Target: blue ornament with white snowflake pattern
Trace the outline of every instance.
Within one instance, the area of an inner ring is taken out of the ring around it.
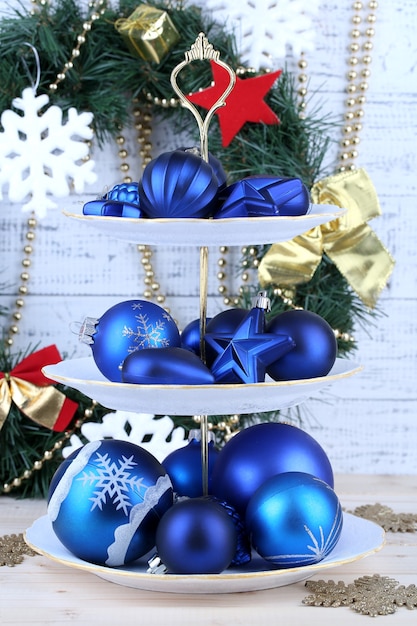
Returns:
[[[321,561],[334,549],[340,537],[343,524],[342,508],[335,492],[327,483],[307,473],[295,471],[278,474],[269,478],[256,490],[249,502],[246,512],[246,527],[254,548],[264,559],[280,568],[298,567],[312,565]]]
[[[162,516],[173,505],[173,492],[171,482],[164,468],[154,456],[139,446],[130,442],[114,440],[91,441],[73,453],[59,466],[51,481],[48,497],[48,514],[57,537],[68,550],[82,560],[110,567],[117,567],[141,557],[154,547],[157,527]]]
[[[106,311],[99,319],[90,317],[85,318],[80,331],[79,337],[81,341],[90,345],[92,350],[94,360],[101,373],[112,382],[123,382],[121,369],[123,362],[129,354],[139,350],[150,348],[179,347],[181,342],[179,330],[173,318],[159,305],[143,300],[129,300],[118,303]]]

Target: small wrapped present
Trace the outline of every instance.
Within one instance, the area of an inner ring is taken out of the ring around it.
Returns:
[[[160,63],[163,59],[179,40],[180,36],[167,12],[145,4],[140,4],[128,18],[121,18],[115,22],[115,26],[132,52],[147,61],[152,61]]]

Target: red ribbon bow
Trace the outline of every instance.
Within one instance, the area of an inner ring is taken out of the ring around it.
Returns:
[[[24,414],[37,423],[54,431],[60,432],[66,429],[78,408],[78,404],[68,398],[54,386],[54,382],[43,375],[41,370],[45,366],[62,361],[59,351],[55,345],[51,345],[33,353],[26,357],[9,372],[0,372],[0,430],[3,426],[8,415],[13,401]]]

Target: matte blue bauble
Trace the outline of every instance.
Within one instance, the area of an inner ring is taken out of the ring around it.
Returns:
[[[122,381],[126,383],[142,384],[185,385],[205,385],[214,383],[214,377],[198,356],[186,349],[178,347],[169,347],[157,349],[145,349],[134,352],[127,357],[122,365]]]
[[[198,497],[203,495],[202,474],[201,445],[201,439],[197,436],[193,436],[187,446],[181,448],[171,453],[161,462],[170,477],[174,491],[179,496]],[[211,475],[215,461],[219,453],[212,440],[208,445],[208,486],[209,494],[211,491]],[[189,435],[193,435],[193,430]]]
[[[105,440],[90,442],[67,458],[57,470],[51,482],[48,499],[48,514],[57,537],[68,550],[85,561],[115,567],[122,565],[142,556],[154,547],[157,526],[161,517],[173,505],[173,494],[171,482],[163,467],[154,456],[139,446],[126,441]]]
[[[168,569],[168,573],[181,574],[216,574],[221,572],[229,566],[235,554],[237,542],[237,534],[233,521],[226,511],[218,504],[206,498],[193,498],[180,501],[168,510],[162,518],[157,529],[156,542],[157,553]]]
[[[267,373],[275,380],[286,380],[305,379],[326,376],[334,364],[337,354],[337,343],[334,332],[328,323],[320,316],[310,311],[298,310],[291,310],[280,314],[273,318],[267,325],[266,331],[270,333],[290,335],[295,343],[295,347],[284,356],[267,367]]]
[[[333,487],[334,481],[332,468],[329,460],[323,449],[315,439],[299,428],[288,424],[270,422],[251,426],[241,431],[228,441],[220,451],[212,475],[212,491],[215,496],[230,503],[243,516],[250,499],[256,490],[270,477],[279,473],[298,471],[308,473],[321,479]]]
[[[190,350],[196,354],[200,356],[200,319],[196,319],[187,324],[181,333],[181,347]],[[207,318],[206,325],[210,322],[211,318]]]
[[[248,314],[248,310],[243,308],[233,308],[231,309],[227,309],[216,315],[207,322],[206,329],[206,333],[212,334],[217,333],[233,333],[239,325]],[[206,353],[206,362],[210,367],[218,355],[216,352],[206,341],[205,345]]]
[[[213,217],[218,218],[253,217],[276,216],[295,216],[308,214],[310,206],[310,201],[308,189],[300,179],[268,176],[251,176],[236,182],[226,188],[221,197],[223,201],[221,207]]]
[[[290,472],[273,476],[260,486],[249,502],[246,514],[246,526],[250,536],[253,548],[265,559],[281,568],[308,566],[319,562],[331,552],[339,540],[343,524],[342,508],[335,492],[328,484],[309,474],[298,472]]]
[[[204,218],[208,216],[216,199],[218,190],[218,181],[210,165],[200,157],[180,150],[163,153],[145,167],[139,186],[140,205],[147,217],[152,218]]]
[[[225,186],[227,179],[227,175],[223,168],[223,167],[219,159],[210,152],[208,154],[208,163],[212,168],[215,175],[218,181],[219,190]],[[199,151],[198,148],[186,148],[180,147],[179,150],[197,153],[198,155]]]
[[[114,382],[122,382],[121,365],[130,353],[149,348],[179,347],[180,343],[180,336],[179,331],[172,317],[161,307],[151,302],[143,300],[129,300],[117,304],[110,308],[98,319],[94,318],[86,318],[80,332],[80,340],[91,345],[92,352],[96,365],[105,377]]]
[[[132,182],[130,183],[123,183],[117,184],[106,194],[105,198],[108,200],[113,200],[121,202],[125,202],[134,204],[139,205],[138,182]]]

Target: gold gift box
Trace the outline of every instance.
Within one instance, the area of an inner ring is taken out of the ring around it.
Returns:
[[[122,18],[116,21],[115,27],[122,36],[128,46],[134,54],[139,56],[144,60],[160,63],[162,60],[179,40],[180,36],[167,12],[155,8],[145,4],[140,4],[128,18]]]

